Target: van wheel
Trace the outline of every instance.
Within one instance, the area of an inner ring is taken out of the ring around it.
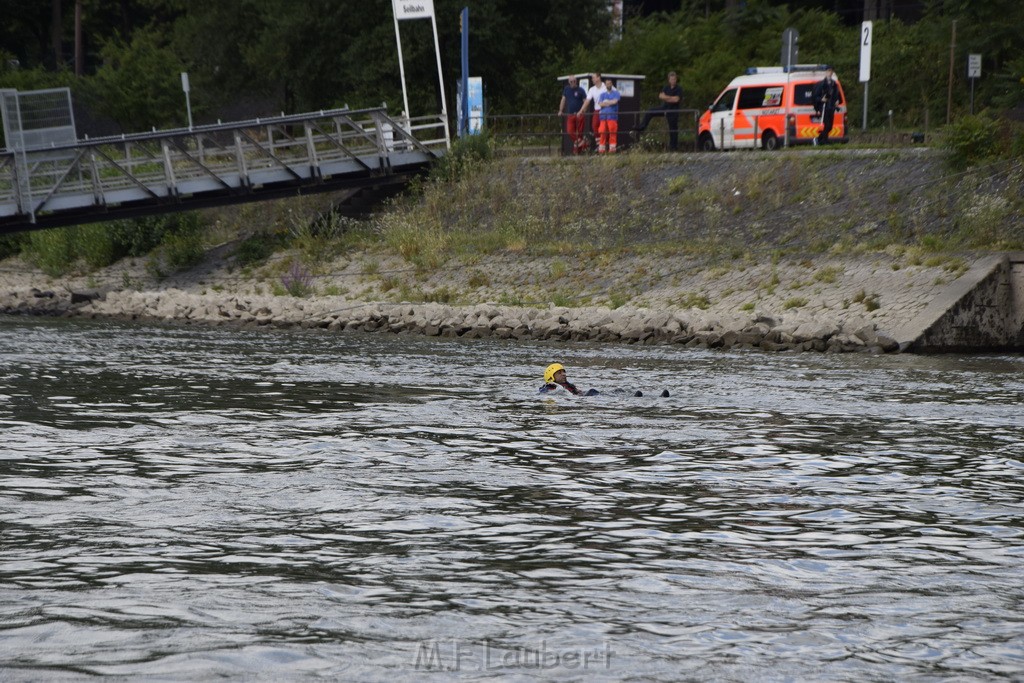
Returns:
[[[774,151],[780,148],[780,140],[774,132],[770,131],[766,131],[762,137],[762,148],[767,151]]]
[[[701,151],[710,152],[716,149],[713,137],[708,133],[702,133],[699,138],[699,147]]]

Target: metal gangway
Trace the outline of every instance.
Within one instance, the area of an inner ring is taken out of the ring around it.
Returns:
[[[383,187],[406,183],[448,150],[449,141],[443,116],[430,116],[411,119],[390,117],[385,108],[352,109],[345,108],[315,112],[92,139],[43,141],[7,133],[7,146],[0,151],[0,234],[275,198],[310,192]]]

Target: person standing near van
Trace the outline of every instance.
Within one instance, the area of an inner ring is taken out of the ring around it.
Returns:
[[[665,116],[669,131],[669,151],[676,151],[678,147],[678,124],[683,93],[681,88],[678,84],[678,75],[673,71],[667,74],[667,85],[663,87],[658,96],[661,101],[661,105],[646,112],[642,121],[634,130],[638,133],[643,132],[654,117]]]
[[[620,97],[620,92],[615,88],[611,78],[606,78],[605,83],[605,90],[600,96],[598,101],[600,106],[599,117],[600,140],[598,149],[599,153],[617,153],[618,123],[618,113]]]
[[[570,140],[573,154],[578,154],[582,147],[584,127],[584,118],[582,110],[586,97],[586,93],[578,84],[576,76],[569,76],[567,85],[563,89],[558,112],[560,117],[565,117],[564,129]]]
[[[596,138],[599,133],[599,123],[600,97],[605,91],[605,86],[600,72],[594,72],[592,75],[591,85],[587,91],[586,99],[580,112],[585,114],[589,105],[593,110],[593,114],[591,124],[591,129]]]
[[[814,145],[821,145],[828,144],[828,138],[834,123],[835,110],[840,104],[839,88],[834,77],[834,70],[829,65],[826,69],[825,77],[815,85],[812,95],[814,106],[822,121],[822,130],[818,137],[814,139]]]

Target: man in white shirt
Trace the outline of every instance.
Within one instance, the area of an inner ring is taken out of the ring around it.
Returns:
[[[594,72],[592,75],[591,85],[588,90],[586,99],[580,111],[583,115],[587,112],[588,106],[592,106],[594,111],[591,123],[591,129],[596,139],[599,129],[599,116],[600,106],[599,101],[602,94],[607,92],[600,72]]]

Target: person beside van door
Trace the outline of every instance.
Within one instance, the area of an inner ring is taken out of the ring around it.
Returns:
[[[586,93],[578,84],[576,76],[569,76],[567,85],[563,89],[558,112],[560,117],[565,117],[565,122],[563,128],[570,141],[573,154],[579,154],[583,145],[584,119],[582,110],[586,97]]]
[[[661,101],[659,106],[646,112],[640,124],[633,129],[638,133],[644,132],[652,119],[659,116],[665,116],[669,131],[669,151],[676,151],[678,147],[678,123],[683,94],[681,88],[678,84],[678,75],[673,71],[667,74],[667,84],[662,89],[658,96]]]
[[[814,139],[814,145],[821,145],[828,144],[828,138],[834,123],[835,110],[840,105],[840,95],[833,68],[828,66],[824,78],[816,84],[813,90],[812,97],[815,109],[822,121],[822,130],[818,137]]]
[[[591,129],[595,136],[598,137],[600,119],[599,115],[600,107],[599,101],[601,96],[605,91],[605,86],[600,72],[593,72],[591,84],[587,92],[587,96],[581,111],[584,115],[589,107],[593,109],[593,114],[591,124]]]
[[[599,153],[617,153],[618,125],[618,116],[620,93],[615,87],[611,78],[606,78],[605,83],[605,90],[599,97],[600,110],[599,115],[599,125],[600,139],[598,149]]]

